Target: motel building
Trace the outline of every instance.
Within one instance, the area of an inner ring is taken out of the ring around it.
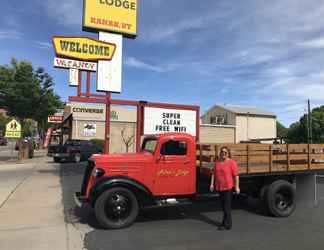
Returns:
[[[251,139],[272,138],[276,138],[276,118],[274,114],[254,108],[231,107],[215,106],[201,116],[199,130],[201,143],[237,143]],[[106,108],[104,104],[95,104],[71,102],[66,104],[64,110],[63,121],[60,126],[63,136],[63,143],[68,139],[80,139],[84,140],[97,139],[104,140],[105,128],[105,120]],[[136,132],[137,114],[136,109],[129,106],[121,106],[111,105],[110,142],[110,152],[115,153],[134,152],[136,149]],[[177,114],[175,109],[175,114],[169,113],[163,113],[159,122],[154,127],[159,133],[168,132],[166,128],[169,126],[178,126],[179,132],[187,132],[186,127],[182,125],[181,117]]]

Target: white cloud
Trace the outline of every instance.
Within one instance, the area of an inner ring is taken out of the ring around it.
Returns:
[[[0,40],[13,39],[20,39],[22,35],[20,32],[11,30],[0,30]]]
[[[149,63],[144,62],[133,57],[127,57],[125,62],[126,66],[127,66],[140,69],[147,70],[159,73],[161,73],[169,71],[173,71],[178,65],[174,64],[162,65],[153,65]]]
[[[53,47],[52,43],[39,41],[36,41],[35,44],[37,48],[44,50],[48,50],[53,48]]]
[[[147,33],[144,41],[147,43],[156,43],[164,41],[165,42],[170,42],[166,40],[169,39],[173,40],[177,38],[177,36],[184,32],[194,29],[202,28],[208,20],[207,18],[201,18],[200,17],[193,19],[189,19],[180,21],[175,24],[166,26],[165,24],[160,25],[149,31]]]
[[[320,37],[315,39],[309,40],[308,40],[299,44],[301,46],[307,48],[315,49],[318,48],[324,48],[324,37]]]

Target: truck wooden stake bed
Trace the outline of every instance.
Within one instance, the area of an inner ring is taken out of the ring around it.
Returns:
[[[232,158],[236,160],[239,168],[241,192],[261,199],[271,215],[278,217],[287,217],[294,211],[296,204],[296,192],[294,182],[297,175],[310,174],[320,169],[324,169],[324,145],[305,144],[283,145],[251,144],[196,144],[194,137],[185,133],[166,133],[166,134],[146,136],[143,141],[141,152],[128,154],[94,155],[90,159],[84,175],[81,190],[74,195],[78,206],[87,201],[94,209],[95,215],[99,223],[105,228],[122,228],[130,225],[135,221],[140,209],[147,207],[178,204],[182,202],[194,201],[203,197],[215,197],[209,190],[210,177],[214,162],[221,147],[226,146],[231,150]]]

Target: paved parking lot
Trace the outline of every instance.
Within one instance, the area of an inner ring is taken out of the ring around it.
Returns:
[[[318,194],[319,202],[317,207],[311,208],[298,207],[293,215],[287,218],[276,218],[265,216],[256,200],[250,200],[242,206],[235,201],[233,212],[233,229],[229,231],[217,231],[217,225],[221,218],[218,202],[198,203],[192,206],[149,210],[142,214],[134,225],[129,228],[120,230],[102,230],[98,225],[90,208],[80,209],[75,207],[72,196],[74,191],[79,190],[85,163],[77,165],[73,164],[61,164],[61,182],[63,190],[63,198],[66,222],[84,230],[84,247],[89,250],[124,249],[139,249],[143,250],[150,249],[158,250],[167,249],[255,249],[259,250],[274,249],[323,249],[324,245],[324,180],[320,180],[318,186]]]

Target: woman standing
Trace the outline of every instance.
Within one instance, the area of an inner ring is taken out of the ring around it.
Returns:
[[[215,190],[219,192],[223,213],[223,217],[222,224],[219,228],[220,231],[224,229],[229,230],[232,228],[231,207],[232,195],[232,191],[233,187],[238,195],[240,193],[239,182],[239,178],[237,165],[236,161],[231,159],[230,150],[226,147],[222,147],[219,154],[219,159],[215,161],[214,171],[211,177],[210,191],[212,192]]]

